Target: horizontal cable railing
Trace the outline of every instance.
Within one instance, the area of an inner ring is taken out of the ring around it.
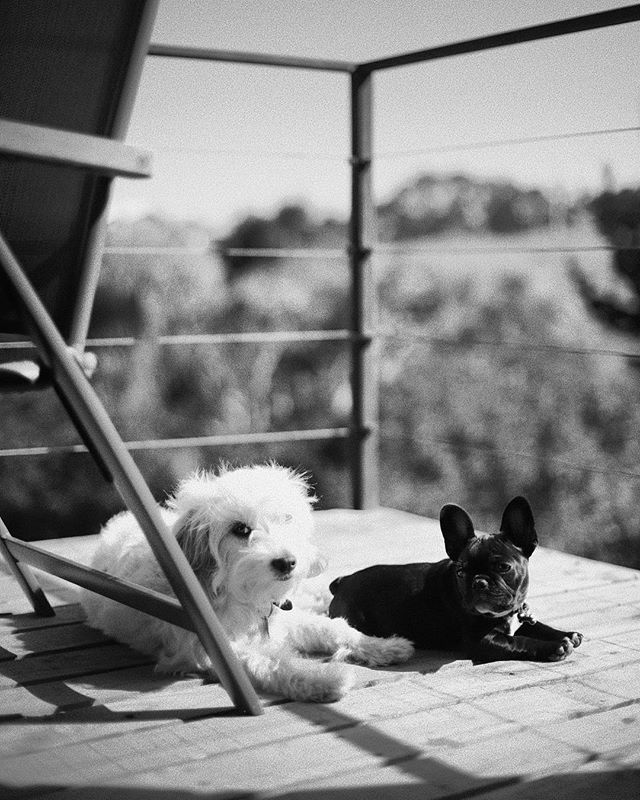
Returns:
[[[329,153],[319,153],[303,151],[280,151],[274,150],[262,151],[251,149],[203,147],[167,146],[158,146],[154,148],[154,153],[173,153],[189,155],[214,156],[238,156],[244,159],[253,158],[276,160],[291,160],[332,162],[339,163],[344,162],[346,166],[350,159],[343,154]]]
[[[472,152],[478,150],[549,143],[579,139],[628,134],[640,133],[640,126],[621,126],[617,127],[589,130],[560,132],[530,136],[471,141],[402,150],[386,151],[374,151],[373,158],[380,159],[410,158],[425,155]],[[341,154],[331,153],[318,153],[302,151],[279,151],[275,150],[259,151],[248,149],[206,147],[161,146],[154,148],[154,153],[173,153],[189,155],[232,156],[247,158],[323,161],[349,163],[349,157]]]
[[[565,356],[592,356],[622,358],[628,360],[640,359],[640,352],[626,351],[608,348],[583,347],[548,344],[543,342],[515,342],[470,338],[459,339],[436,336],[419,331],[407,329],[403,330],[382,330],[378,332],[379,339],[413,344],[419,342],[424,345],[431,345],[461,349],[482,348],[513,350],[523,353],[530,352],[550,353]]]
[[[370,337],[364,337],[346,329],[330,330],[280,331],[225,333],[197,334],[172,334],[156,336],[153,340],[158,346],[173,346],[255,344],[332,342],[368,342]],[[99,348],[125,348],[132,347],[144,340],[130,336],[112,337],[90,337],[87,341],[87,346]],[[11,350],[34,349],[33,343],[22,340],[0,342],[0,350]]]
[[[488,246],[480,245],[458,246],[444,245],[406,245],[393,243],[377,245],[374,252],[380,255],[410,257],[415,257],[433,254],[444,255],[483,254],[498,254],[570,253],[609,252],[621,249],[611,245],[550,245],[546,246],[516,245],[492,245]],[[625,247],[624,250],[640,250],[640,247]]]
[[[400,151],[376,152],[374,156],[380,159],[400,158],[434,154],[444,154],[458,152],[472,152],[476,150],[538,144],[586,138],[636,133],[640,132],[640,126],[622,126],[611,128],[580,131],[562,132],[523,137],[505,138],[457,143],[444,145],[438,145]]]
[[[619,349],[557,345],[534,341],[516,342],[471,338],[459,339],[434,335],[410,328],[390,329],[382,328],[366,336],[360,335],[346,329],[330,330],[257,332],[238,333],[161,335],[152,340],[159,346],[212,346],[242,344],[260,344],[333,342],[368,343],[374,338],[380,341],[392,341],[409,344],[430,345],[460,349],[485,348],[516,350],[520,352],[546,352],[560,355],[613,357],[631,360],[640,358],[640,352]],[[87,340],[87,346],[93,348],[131,348],[145,340],[130,336],[122,337],[92,337]],[[33,350],[34,346],[30,341],[0,341],[0,351],[17,350]]]
[[[590,138],[640,133],[640,126],[632,125],[607,128],[577,131],[563,131],[547,134],[461,142],[400,150],[386,151],[375,151],[372,157],[378,160],[386,160],[404,158],[413,158],[425,155],[439,155],[470,152],[486,149],[506,148]],[[159,146],[154,149],[154,153],[165,153],[210,156],[235,156],[244,158],[273,159],[332,162],[350,164],[350,158],[342,154],[299,151],[256,150],[250,149],[229,148],[170,146]]]
[[[324,440],[347,439],[351,433],[350,429],[345,427],[268,432],[222,434],[205,436],[152,439],[136,441],[128,441],[124,443],[128,450],[133,451],[176,449],[203,447],[217,447],[235,445],[245,445],[291,443]],[[32,456],[44,456],[69,453],[88,453],[87,447],[80,444],[71,444],[0,449],[0,458]]]
[[[431,253],[436,254],[496,254],[609,252],[621,249],[617,246],[605,244],[591,245],[514,245],[504,244],[482,245],[462,245],[438,244],[438,238],[433,236],[434,244],[413,244],[400,241],[380,242],[370,250],[371,255],[394,256],[418,256]],[[349,248],[331,248],[326,250],[307,248],[228,248],[217,246],[213,242],[211,248],[169,247],[105,247],[105,254],[124,255],[157,255],[161,256],[217,254],[232,257],[252,258],[344,260],[349,257]],[[640,250],[640,245],[631,245],[622,249],[630,251]]]
[[[141,246],[106,246],[103,251],[104,254],[123,255],[154,255],[165,256],[188,255],[210,255],[211,251],[209,246]]]
[[[213,240],[209,246],[192,247],[186,246],[165,247],[155,246],[108,246],[104,248],[104,254],[123,255],[157,255],[164,256],[187,255],[210,255],[214,252],[219,255],[232,257],[261,258],[345,260],[348,256],[348,248],[281,248],[277,247],[261,248],[241,248],[227,247]]]
[[[347,329],[333,330],[277,331],[204,334],[186,334],[164,335],[158,336],[154,341],[161,346],[209,345],[256,344],[332,342],[358,341],[358,337]],[[129,347],[134,346],[140,341],[134,337],[88,338],[87,345],[94,347]]]
[[[554,463],[563,468],[591,474],[608,475],[640,480],[640,473],[635,471],[578,463],[562,457],[551,454],[542,455],[529,451],[514,451],[496,447],[485,442],[469,440],[461,441],[455,441],[447,438],[431,437],[427,438],[403,436],[388,434],[381,430],[380,437],[382,441],[392,441],[406,444],[412,442],[424,445],[460,450],[474,450],[480,452],[490,452],[496,455],[514,458],[521,460],[543,463]]]
[[[343,260],[348,257],[348,253],[347,249],[339,249],[335,248],[325,249],[301,248],[251,248],[223,247],[221,246],[215,250],[221,255],[232,257],[264,258],[301,259]]]

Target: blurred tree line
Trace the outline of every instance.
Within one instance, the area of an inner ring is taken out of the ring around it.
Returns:
[[[424,174],[416,177],[379,208],[380,235],[382,239],[395,241],[439,234],[452,231],[483,232],[498,234],[516,233],[547,225],[551,216],[560,210],[563,215],[570,217],[576,210],[573,204],[565,204],[561,210],[555,207],[540,189],[523,188],[507,181],[482,180],[463,174],[440,175]]]
[[[598,319],[614,330],[636,337],[640,336],[640,189],[626,189],[619,192],[606,191],[594,199],[590,204],[598,229],[612,248],[612,270],[627,291],[627,296],[623,299],[617,285],[611,292],[602,294],[575,262],[571,267],[574,281],[587,306]]]
[[[444,501],[465,505],[484,529],[492,529],[505,502],[515,494],[526,494],[534,507],[543,544],[640,568],[640,517],[637,474],[640,452],[637,371],[610,368],[590,354],[564,352],[569,343],[563,323],[567,301],[551,288],[545,297],[533,291],[526,276],[496,273],[489,285],[479,270],[454,280],[427,262],[409,265],[399,259],[378,264],[381,341],[381,483],[383,504],[435,517]],[[106,253],[90,336],[133,338],[96,348],[100,363],[94,384],[125,440],[140,443],[161,439],[347,426],[350,407],[348,348],[344,343],[198,343],[185,338],[160,346],[157,336],[278,330],[341,329],[349,324],[347,259],[248,257],[246,248],[345,247],[345,226],[336,220],[316,220],[301,206],[286,206],[271,218],[249,216],[213,247],[204,228],[157,217],[111,224],[108,244],[113,247],[185,248],[165,255]],[[103,481],[87,455],[54,452],[50,454],[0,458],[0,479],[4,488],[1,513],[14,534],[29,539],[92,533],[123,504]],[[159,501],[193,468],[214,466],[223,458],[235,464],[270,458],[310,471],[323,508],[350,504],[345,445],[329,442],[223,447],[153,447],[140,444],[132,452]],[[27,394],[3,397],[2,447],[59,446],[78,441],[53,397]],[[501,186],[500,203],[516,203],[490,228],[494,236],[534,229],[549,222],[543,195]],[[427,199],[420,210],[418,185],[433,197],[435,182],[422,178],[398,196],[396,224],[389,204],[380,209],[381,229],[393,238],[404,238],[407,209],[431,226]],[[637,237],[640,198],[622,193],[619,198],[597,197],[590,208],[602,233],[618,229],[615,217],[630,219]],[[480,219],[467,200],[474,182],[447,178],[440,194],[440,208],[458,208],[443,231],[460,230],[460,207],[472,220]],[[588,276],[574,264],[574,307],[583,300],[598,314]],[[456,205],[450,187],[457,182],[465,185]],[[620,273],[616,243],[613,267]]]

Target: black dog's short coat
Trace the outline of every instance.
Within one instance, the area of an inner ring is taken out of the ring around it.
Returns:
[[[520,496],[508,503],[503,515],[500,533],[492,536],[477,536],[467,512],[452,504],[443,507],[440,518],[448,558],[436,563],[415,563],[403,565],[376,565],[336,580],[329,586],[333,596],[329,611],[330,616],[344,618],[354,627],[366,634],[383,637],[397,635],[410,639],[418,649],[462,650],[476,662],[505,659],[562,660],[583,640],[578,632],[563,632],[537,622],[527,613],[525,602],[528,585],[528,559],[538,545],[532,512],[527,501]],[[510,634],[512,620],[517,615],[522,623],[514,635]]]

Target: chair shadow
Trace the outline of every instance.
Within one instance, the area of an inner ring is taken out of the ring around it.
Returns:
[[[185,722],[203,718],[239,716],[239,712],[235,708],[219,706],[192,708],[179,708],[114,711],[104,706],[92,706],[66,712],[62,715],[54,714],[47,716],[25,716],[6,719],[12,726],[21,725],[56,725],[62,722],[66,725],[75,724],[81,725],[86,724],[93,725],[97,723],[103,724],[129,722],[148,722],[181,721]]]
[[[640,770],[627,768],[590,772],[558,773],[529,781],[518,776],[493,780],[480,778],[450,769],[445,763],[433,758],[422,758],[415,761],[413,781],[394,784],[376,782],[375,786],[350,786],[338,788],[301,789],[268,794],[271,800],[370,800],[375,797],[387,800],[424,800],[430,798],[472,797],[489,800],[582,800],[586,798],[614,798],[618,800],[636,800],[640,793]],[[26,796],[43,798],[61,790],[67,800],[139,800],[247,800],[256,800],[265,796],[262,790],[195,791],[157,786],[137,787],[82,785],[75,787],[59,785],[21,785],[20,787],[0,784],[0,796],[5,800],[18,800]]]
[[[153,660],[91,629],[79,620],[73,619],[74,627],[79,635],[83,636],[83,644],[75,648],[69,643],[48,649],[40,655],[34,647],[35,637],[49,626],[45,624],[38,628],[39,619],[32,614],[16,615],[11,621],[19,629],[13,633],[16,640],[21,642],[29,652],[21,657],[0,659],[0,675],[51,708],[50,713],[37,714],[21,713],[0,713],[0,723],[9,721],[13,724],[56,723],[60,721],[60,713],[64,712],[66,722],[108,722],[132,720],[146,720],[189,719],[226,714],[234,711],[223,705],[191,708],[179,708],[179,693],[184,684],[191,684],[194,688],[212,682],[205,674],[181,675],[169,675],[155,672]],[[85,652],[105,645],[115,645],[122,650],[123,658],[122,664],[114,663],[113,655],[103,664],[92,664],[89,671],[73,675],[56,676],[54,669],[50,677],[37,677],[31,668],[38,655],[44,656],[50,662],[58,658],[64,661],[76,653]],[[176,708],[125,712],[112,712],[103,707],[102,703],[126,701],[130,696],[156,692],[160,695],[172,686],[176,687]],[[113,692],[113,698],[106,701],[99,698]],[[72,683],[83,685],[81,689],[73,688]],[[140,655],[139,659],[130,659],[131,654]],[[87,642],[86,632],[90,634]]]

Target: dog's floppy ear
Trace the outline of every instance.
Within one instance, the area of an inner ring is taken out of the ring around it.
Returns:
[[[538,543],[533,514],[528,501],[523,497],[517,495],[507,506],[503,514],[500,530],[502,534],[514,544],[521,549],[525,557],[529,558],[534,551]]]
[[[206,583],[217,567],[216,561],[210,549],[209,538],[204,530],[192,524],[191,515],[187,514],[178,524],[176,538],[190,565],[201,583]]]
[[[442,507],[440,514],[440,524],[444,539],[446,552],[453,561],[457,560],[460,554],[467,544],[475,535],[473,524],[470,517],[465,510],[454,504],[447,504]]]

